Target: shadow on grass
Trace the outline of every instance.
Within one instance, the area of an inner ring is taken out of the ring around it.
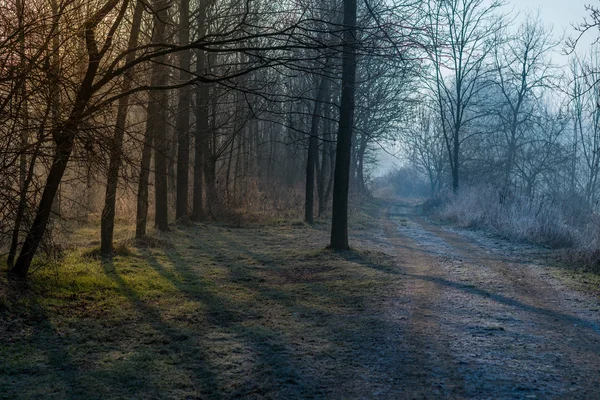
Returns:
[[[69,352],[68,341],[60,333],[43,306],[37,293],[30,293],[29,283],[19,282],[14,288],[15,296],[19,296],[19,300],[6,310],[0,310],[0,338],[7,347],[0,346],[0,398],[40,398],[45,395],[54,394],[60,394],[70,398],[76,397],[86,391],[85,383],[82,379],[82,368],[72,358]]]
[[[179,291],[189,299],[200,302],[207,308],[208,314],[204,323],[211,325],[213,330],[225,332],[226,338],[242,346],[237,351],[250,355],[252,359],[243,361],[234,368],[239,368],[241,374],[232,378],[238,382],[228,382],[234,386],[232,394],[228,388],[220,387],[221,395],[245,396],[258,395],[299,396],[322,397],[318,376],[306,377],[297,360],[292,359],[289,338],[275,327],[261,323],[266,316],[258,309],[256,301],[236,301],[228,291],[233,288],[224,288],[220,294],[216,288],[204,283],[201,275],[189,266],[189,261],[183,259],[177,251],[168,251],[168,259],[174,266],[174,271],[169,271],[153,254],[145,254],[152,268],[175,285]],[[232,270],[231,283],[258,290],[259,285],[253,276],[241,273],[240,269],[236,268]],[[283,303],[292,304],[285,292],[272,289],[265,289],[266,297],[277,300],[279,304]],[[224,372],[220,365],[215,371]],[[204,346],[210,346],[211,341],[207,340]]]
[[[191,237],[173,249],[164,252],[165,261],[147,250],[144,255],[152,267],[189,299],[201,302],[207,309],[206,323],[213,325],[213,329],[221,330],[240,343],[253,358],[240,367],[245,376],[241,376],[235,394],[244,396],[261,393],[268,397],[322,397],[337,390],[333,387],[353,378],[356,369],[365,364],[384,363],[384,337],[387,330],[400,331],[400,326],[388,327],[379,314],[366,314],[371,293],[361,293],[361,277],[356,270],[337,270],[330,274],[328,269],[317,264],[345,261],[354,263],[357,270],[365,267],[378,268],[381,275],[398,274],[393,269],[381,266],[353,252],[337,254],[328,250],[314,251],[308,255],[289,253],[287,249],[273,249],[268,242],[261,248],[254,249],[244,240],[239,240],[239,232],[229,234],[225,231],[211,232],[211,241],[199,244],[190,241],[198,238]],[[218,285],[210,284],[202,274],[203,268],[192,265],[206,260],[191,261],[180,251],[187,246],[196,257],[203,257],[196,250],[201,248],[205,254],[216,258],[227,278]],[[380,275],[374,285],[384,286],[388,282]],[[316,276],[309,274],[312,269],[326,273]]]
[[[185,374],[190,372],[194,390],[203,395],[211,395],[218,392],[218,385],[217,378],[203,348],[190,340],[191,332],[183,330],[164,321],[160,311],[143,300],[138,295],[116,270],[112,259],[102,259],[101,263],[106,275],[116,283],[120,292],[124,294],[134,307],[137,312],[143,317],[143,321],[151,325],[162,337],[152,338],[154,342],[159,341],[159,345],[154,347],[160,347],[159,354],[152,354],[151,357],[174,357],[176,368]],[[127,382],[127,385],[144,389],[151,388],[156,384],[146,378],[143,370],[144,364],[143,362],[137,366],[134,361],[133,370],[136,382]],[[160,394],[160,387],[154,389]],[[143,356],[141,361],[146,361]]]

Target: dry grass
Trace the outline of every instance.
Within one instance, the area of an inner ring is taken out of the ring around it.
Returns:
[[[386,254],[359,249],[371,246],[367,240],[377,234],[377,207],[370,206],[355,214],[353,243],[359,250],[342,253],[327,251],[328,226],[323,222],[311,227],[296,223],[282,223],[269,227],[233,228],[210,224],[177,227],[153,246],[133,247],[125,242],[119,254],[111,261],[96,258],[94,239],[89,231],[78,232],[80,244],[87,242],[87,247],[69,249],[59,270],[43,269],[32,276],[30,293],[0,306],[0,398],[229,398],[233,397],[270,398],[327,397],[336,392],[336,385],[368,372],[363,369],[378,356],[373,350],[381,341],[385,328],[379,321],[382,303],[399,278],[392,271],[390,258]]]
[[[557,202],[543,198],[530,199],[525,197],[513,197],[502,200],[502,196],[497,188],[484,186],[482,187],[464,188],[456,195],[449,195],[440,205],[439,215],[443,218],[451,220],[464,227],[492,229],[497,233],[510,239],[518,240],[547,245],[554,248],[577,247],[585,243],[584,237],[587,227],[574,220],[567,209],[561,206]]]
[[[554,249],[561,249],[557,254],[561,262],[600,273],[600,217],[583,204],[577,202],[573,199],[560,201],[542,197],[531,199],[524,197],[514,197],[501,201],[501,194],[497,188],[487,186],[477,187],[464,188],[456,195],[450,194],[430,201],[423,206],[424,211],[436,214],[440,217],[464,227],[490,230],[500,236],[513,240],[538,244]]]

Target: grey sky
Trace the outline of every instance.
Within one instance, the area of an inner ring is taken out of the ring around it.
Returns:
[[[564,35],[566,37],[574,37],[576,33],[571,25],[581,23],[588,14],[585,10],[585,4],[597,4],[600,8],[600,1],[596,0],[513,0],[508,3],[507,7],[521,13],[520,19],[528,12],[535,14],[539,10],[542,21],[552,26],[554,35],[558,38]],[[586,53],[597,32],[595,31],[586,33],[577,49],[579,54]],[[556,62],[563,64],[567,61],[566,57],[558,56]],[[519,22],[518,18],[515,23]]]
[[[576,33],[571,25],[581,23],[588,14],[585,9],[585,4],[590,4],[600,6],[600,0],[509,0],[507,3],[507,12],[513,11],[519,14],[515,22],[515,28],[527,13],[535,14],[539,9],[541,20],[547,24],[552,26],[554,36],[559,39],[561,36],[568,37],[574,37]],[[400,165],[402,162],[383,151],[378,152],[380,162],[375,172],[375,176],[382,175],[394,167],[394,165]],[[589,47],[592,42],[600,33],[596,30],[588,32],[582,40],[577,49],[578,54],[584,54],[589,52]],[[559,65],[566,65],[569,58],[561,54],[562,46],[558,47],[553,58],[555,63]],[[389,151],[395,151],[392,149],[386,149]]]
[[[554,25],[557,33],[565,29],[571,31],[570,24],[574,22],[580,22],[586,14],[584,8],[585,4],[594,3],[594,0],[521,0],[519,1],[511,1],[509,4],[510,7],[514,7],[515,11],[524,10],[529,10],[534,12],[539,9],[543,20]]]

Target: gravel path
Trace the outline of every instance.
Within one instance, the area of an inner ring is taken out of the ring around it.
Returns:
[[[405,276],[405,284],[387,306],[390,323],[405,327],[401,340],[394,339],[396,359],[401,359],[401,365],[394,372],[402,377],[375,397],[423,399],[430,398],[523,399],[541,398],[600,399],[600,317],[598,300],[571,290],[550,276],[549,269],[539,259],[539,249],[489,238],[482,234],[440,226],[419,215],[411,204],[389,204],[383,230],[390,246],[385,250],[393,252],[399,272]]]

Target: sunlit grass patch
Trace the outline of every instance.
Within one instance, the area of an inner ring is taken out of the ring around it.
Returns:
[[[122,247],[110,261],[99,256],[97,243],[89,239],[90,232],[83,231],[85,247],[68,249],[59,268],[40,269],[31,277],[31,295],[26,295],[20,307],[8,305],[8,311],[0,310],[1,324],[11,328],[0,330],[0,355],[4,361],[0,371],[0,393],[21,393],[25,397],[41,397],[45,389],[53,390],[57,397],[115,398],[190,397],[214,398],[231,397],[322,397],[322,380],[346,370],[350,355],[364,343],[378,340],[380,325],[362,323],[373,316],[397,276],[389,273],[392,261],[388,256],[364,249],[338,253],[325,249],[328,237],[327,224],[281,223],[271,227],[259,225],[235,228],[225,225],[200,224],[174,227],[171,233],[140,243],[125,240]],[[362,218],[365,229],[373,229],[375,215]],[[365,246],[363,239],[353,238],[353,246]]]

